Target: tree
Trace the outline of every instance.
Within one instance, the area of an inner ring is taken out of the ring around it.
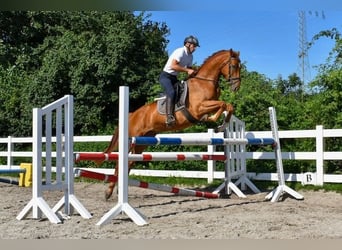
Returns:
[[[238,92],[234,93],[230,92],[228,87],[226,81],[222,81],[221,85],[222,93],[222,99],[233,104],[235,111],[235,115],[246,123],[246,130],[261,130],[269,127],[269,122],[268,107],[273,106],[274,104],[274,94],[275,92],[272,87],[272,81],[268,79],[263,75],[256,72],[248,72],[244,65],[241,72],[241,86]]]
[[[318,69],[318,75],[314,81],[310,85],[313,93],[309,103],[308,103],[312,108],[313,114],[316,124],[321,124],[328,128],[342,128],[342,101],[342,43],[341,34],[335,29],[323,31],[314,36],[313,40],[310,44],[311,47],[315,41],[323,37],[328,37],[335,40],[335,45],[328,57],[326,63],[320,65]]]
[[[151,93],[151,88],[158,80],[158,74],[167,56],[165,49],[167,42],[165,38],[169,31],[165,24],[149,21],[144,12],[136,16],[131,12],[88,12],[0,12],[0,41],[1,89],[7,89],[7,94],[1,92],[0,103],[7,103],[6,98],[21,93],[20,98],[15,105],[7,105],[8,113],[0,115],[5,116],[13,114],[13,118],[19,119],[24,118],[29,120],[33,107],[41,107],[67,94],[72,94],[75,98],[75,134],[90,134],[109,133],[104,128],[109,127],[113,131],[118,115],[118,90],[121,85],[130,86],[130,108],[134,109],[145,103]],[[32,127],[28,124],[23,128],[11,132],[19,135],[29,135]],[[20,114],[10,111],[15,107],[25,107]],[[8,131],[3,130],[3,135],[8,135]],[[15,74],[10,78],[8,72]],[[21,83],[15,85],[14,80]],[[5,126],[12,127],[10,123]]]
[[[315,80],[311,83],[312,93],[313,93],[307,104],[311,110],[312,114],[313,123],[324,125],[325,128],[342,128],[342,46],[341,34],[335,27],[334,29],[322,31],[315,35],[310,45],[311,47],[316,40],[326,37],[335,40],[335,44],[327,59],[326,63],[319,65],[318,75]],[[342,142],[341,138],[329,138],[325,140],[325,151],[342,151]],[[325,167],[327,173],[342,173],[342,165],[340,161],[328,161]]]

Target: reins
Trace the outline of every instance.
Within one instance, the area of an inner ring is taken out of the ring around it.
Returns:
[[[210,79],[201,77],[194,75],[196,76],[191,77],[194,78],[201,80],[210,81],[215,82],[215,80],[214,79]]]

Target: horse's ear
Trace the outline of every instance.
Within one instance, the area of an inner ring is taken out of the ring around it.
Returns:
[[[231,47],[229,51],[231,57],[232,56],[234,55],[233,50]]]
[[[240,56],[240,51],[237,51],[237,55]]]

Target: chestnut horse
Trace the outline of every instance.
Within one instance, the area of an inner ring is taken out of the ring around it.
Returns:
[[[230,85],[230,89],[235,92],[239,89],[241,81],[240,77],[241,65],[240,66],[239,52],[231,50],[221,50],[208,57],[194,75],[190,76],[187,80],[188,88],[188,95],[186,103],[186,108],[192,117],[191,122],[179,111],[175,112],[176,124],[172,127],[167,127],[165,121],[165,115],[160,114],[157,109],[157,101],[142,106],[135,111],[129,114],[129,128],[128,137],[141,136],[154,136],[158,133],[167,131],[180,130],[184,129],[193,125],[194,121],[212,122],[216,122],[223,113],[224,115],[223,124],[216,129],[216,131],[222,131],[227,125],[233,112],[233,106],[223,101],[219,100],[220,93],[219,80],[222,74]],[[110,153],[118,147],[118,127],[113,135],[109,147],[103,152]],[[106,200],[112,195],[115,183],[111,182],[105,193]],[[130,152],[137,154],[142,153],[146,146],[135,146],[130,149]],[[118,176],[118,164],[116,164],[115,175]],[[129,168],[130,170],[134,162],[129,162]],[[98,165],[103,162],[97,162]]]

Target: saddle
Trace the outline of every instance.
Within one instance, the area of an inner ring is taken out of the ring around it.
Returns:
[[[192,116],[189,112],[186,106],[188,98],[188,85],[187,81],[178,81],[175,85],[175,93],[176,91],[175,100],[175,111],[173,112],[181,111],[185,116],[191,123],[195,123],[200,122]],[[157,102],[157,108],[158,112],[162,115],[166,115],[166,97],[163,93],[160,97],[155,99]]]

